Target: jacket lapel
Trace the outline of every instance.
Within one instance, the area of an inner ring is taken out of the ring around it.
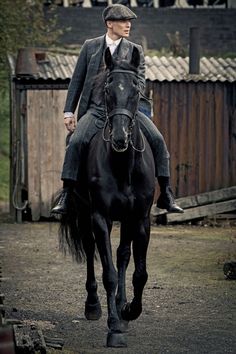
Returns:
[[[123,37],[118,47],[115,51],[113,55],[116,60],[116,58],[125,59],[129,59],[130,49],[130,42],[128,41],[124,38]]]
[[[92,72],[92,76],[93,76],[95,72],[95,76],[98,72],[99,66],[101,62],[104,51],[105,45],[105,36],[101,36],[103,37],[99,37],[97,41],[97,45],[95,50],[91,56],[91,59],[90,59],[88,72]]]

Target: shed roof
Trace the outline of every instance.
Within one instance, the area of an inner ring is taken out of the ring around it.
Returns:
[[[166,56],[159,57],[155,56],[153,57],[145,56],[146,64],[146,78],[152,81],[220,81],[222,82],[227,81],[232,82],[236,81],[236,58],[228,58],[224,59],[211,57],[211,58],[202,57],[200,61],[200,73],[196,75],[190,74],[188,73],[189,69],[189,57],[164,57]]]
[[[189,57],[168,57],[164,56],[160,57],[154,56],[153,57],[147,56],[145,57],[146,63],[146,79],[153,81],[209,81],[232,82],[236,81],[236,58],[216,58],[212,57],[210,58],[202,57],[200,61],[200,74],[194,75],[188,74],[189,68]],[[37,75],[33,74],[34,79],[47,80],[66,80],[71,78],[78,56],[73,54],[52,52],[53,51],[46,51],[42,57],[36,50],[35,52],[35,56],[37,64]],[[11,56],[9,60],[13,75],[15,75],[14,68],[14,60]]]

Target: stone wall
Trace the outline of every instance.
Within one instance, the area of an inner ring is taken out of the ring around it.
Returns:
[[[146,45],[148,49],[155,49],[170,48],[170,42],[167,37],[167,33],[174,34],[177,30],[180,35],[180,40],[186,53],[188,53],[189,33],[190,27],[195,26],[200,27],[201,33],[201,55],[223,55],[232,53],[236,53],[236,9],[182,9],[160,8],[133,8],[139,18],[133,21],[132,35],[130,39],[138,43]],[[58,7],[57,12],[60,27],[65,30],[60,42],[68,45],[81,44],[87,39],[104,34],[104,25],[101,16],[103,8],[80,8],[76,7],[68,8]]]

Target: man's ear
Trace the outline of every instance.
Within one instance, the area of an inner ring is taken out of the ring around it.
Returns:
[[[106,26],[107,28],[111,28],[112,26],[112,21],[107,20],[106,22]]]
[[[113,62],[111,53],[109,48],[106,48],[104,57],[105,59],[105,63],[107,68],[111,70],[113,67]]]
[[[134,47],[133,49],[131,63],[134,67],[138,68],[138,67],[140,63],[140,55],[139,51],[137,47]]]

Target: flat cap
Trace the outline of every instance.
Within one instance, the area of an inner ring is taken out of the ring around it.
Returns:
[[[127,6],[120,4],[112,4],[114,5],[110,5],[105,8],[102,15],[104,21],[113,20],[128,20],[135,19],[137,18],[136,14],[131,11]]]

